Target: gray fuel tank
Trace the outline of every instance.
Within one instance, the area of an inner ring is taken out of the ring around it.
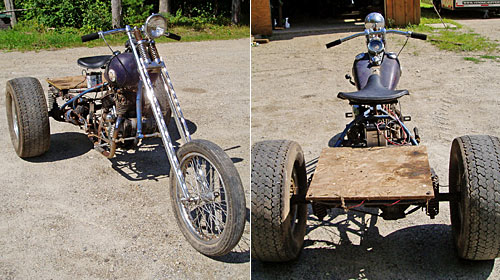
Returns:
[[[113,57],[108,64],[105,73],[105,77],[108,82],[117,87],[136,91],[140,77],[137,69],[137,65],[133,54],[129,52],[126,52]]]
[[[388,54],[386,53],[380,66],[380,72],[381,82],[383,86],[389,89],[394,90],[398,84],[401,74],[401,70],[399,61],[395,54]],[[368,54],[365,52],[363,57],[360,57],[364,54],[360,54],[355,61],[353,65],[353,74],[356,85],[359,90],[365,87],[369,77],[372,73],[372,67],[373,67],[370,63]]]

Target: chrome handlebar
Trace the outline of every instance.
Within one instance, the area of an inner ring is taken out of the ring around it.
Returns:
[[[376,31],[370,31],[369,29],[365,29],[365,31],[354,34],[331,42],[326,44],[326,48],[330,48],[338,45],[344,42],[358,37],[363,36],[369,37],[371,35],[377,35],[381,34],[383,35],[392,33],[393,34],[401,35],[409,37],[424,40],[428,39],[426,34],[418,33],[410,31],[391,30],[387,30],[384,28],[380,29],[382,30]]]

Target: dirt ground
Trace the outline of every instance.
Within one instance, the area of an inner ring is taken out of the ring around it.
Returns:
[[[447,203],[441,203],[441,213],[432,221],[421,210],[399,221],[387,221],[355,212],[331,211],[324,221],[320,222],[310,212],[303,253],[297,261],[283,264],[265,264],[252,259],[252,278],[261,279],[500,279],[500,261],[474,262],[461,261],[455,255],[451,237],[449,210]],[[318,157],[322,149],[332,145],[332,138],[344,129],[349,120],[344,117],[344,112],[351,112],[348,102],[336,98],[337,92],[356,90],[343,78],[345,74],[350,73],[354,56],[366,50],[363,39],[352,40],[328,51],[323,44],[351,34],[346,32],[336,34],[299,37],[288,40],[275,41],[252,48],[252,143],[263,140],[278,139],[295,140],[302,146],[307,162],[311,163]],[[423,144],[427,146],[430,163],[440,177],[441,185],[448,185],[448,166],[451,143],[454,138],[466,134],[486,134],[500,136],[500,124],[497,120],[500,109],[500,83],[498,76],[500,61],[490,60],[476,64],[463,59],[466,54],[441,51],[424,41],[410,40],[400,56],[403,70],[399,88],[409,90],[411,95],[401,99],[403,115],[411,115],[410,128],[418,126]],[[460,21],[465,25],[497,41],[500,36],[500,19],[482,20]],[[398,52],[404,41],[392,35],[388,40],[388,50]]]
[[[247,279],[250,272],[249,239],[249,225],[238,247],[226,257],[214,259],[201,255],[190,246],[180,232],[173,216],[169,194],[168,161],[159,139],[148,141],[139,150],[119,153],[114,159],[108,160],[95,151],[81,129],[72,125],[51,120],[51,147],[47,154],[30,160],[18,159],[10,142],[5,111],[5,82],[16,77],[31,76],[41,79],[79,74],[82,70],[76,63],[77,58],[110,53],[107,48],[78,48],[55,51],[0,53],[0,132],[1,153],[0,172],[0,279],[197,279],[219,279],[224,278]],[[249,74],[249,39],[241,40],[162,44],[158,48],[165,58],[185,116],[191,124],[194,139],[209,139],[225,149],[234,162],[241,176],[247,197],[249,197]],[[46,91],[46,83],[42,82]]]

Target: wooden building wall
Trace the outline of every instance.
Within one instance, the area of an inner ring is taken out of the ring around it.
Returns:
[[[385,8],[385,14],[386,24],[390,22],[399,26],[405,26],[409,24],[419,24],[421,15],[420,12],[420,0],[384,0]],[[270,0],[251,0],[251,31],[253,35],[272,35],[272,26],[271,17]]]
[[[269,0],[251,0],[251,33],[254,35],[271,35],[272,33],[271,13],[270,2]]]
[[[421,13],[420,6],[420,0],[385,0],[385,13],[386,23],[390,22],[396,25],[401,26],[405,26],[409,24],[413,24],[418,25],[420,22]]]

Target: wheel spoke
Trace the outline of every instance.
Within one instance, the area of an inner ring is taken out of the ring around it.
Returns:
[[[183,208],[186,215],[184,220],[194,233],[202,240],[210,240],[218,238],[224,230],[226,224],[227,214],[227,202],[225,199],[225,187],[219,172],[212,163],[201,154],[195,154],[183,161],[181,165],[181,169],[185,177],[186,184],[191,193],[191,199],[187,202],[178,204]],[[182,196],[178,187],[179,201]]]

